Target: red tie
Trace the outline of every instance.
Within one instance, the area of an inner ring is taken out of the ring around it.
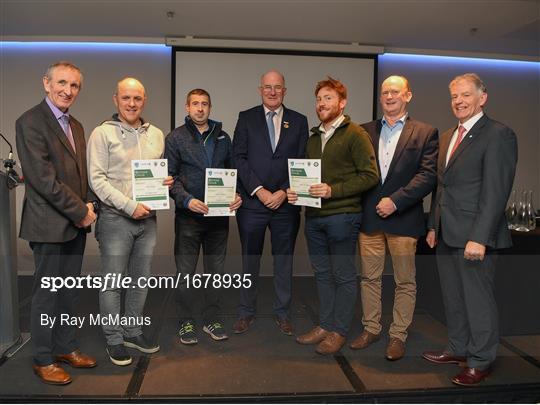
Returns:
[[[454,144],[450,154],[449,156],[449,160],[450,159],[458,147],[462,140],[464,136],[464,133],[467,131],[465,127],[461,125],[458,128],[458,136]]]

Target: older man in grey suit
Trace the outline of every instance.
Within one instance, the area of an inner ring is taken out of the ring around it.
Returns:
[[[487,100],[487,92],[483,82],[476,74],[468,73],[455,78],[449,85],[452,109],[459,123],[441,136],[438,160],[438,186],[432,202],[427,242],[430,247],[437,245],[437,263],[446,315],[449,341],[445,350],[424,352],[423,358],[435,363],[466,363],[466,367],[452,379],[453,383],[465,386],[476,386],[491,373],[491,365],[495,359],[499,340],[497,308],[494,293],[494,275],[497,250],[511,246],[511,239],[504,212],[507,200],[513,184],[517,160],[517,137],[511,129],[483,114],[483,108]]]
[[[34,371],[45,383],[61,385],[71,382],[71,376],[55,363],[60,361],[79,368],[95,367],[95,359],[79,351],[75,335],[75,326],[61,324],[59,314],[72,315],[76,314],[77,290],[62,288],[55,292],[43,287],[41,282],[44,277],[75,277],[80,275],[83,255],[85,247],[87,228],[95,221],[94,204],[90,202],[86,168],[86,147],[83,129],[80,123],[67,112],[78,96],[82,82],[82,75],[79,68],[68,62],[57,62],[49,67],[43,78],[43,83],[47,96],[42,102],[24,113],[16,122],[16,143],[26,183],[26,189],[21,222],[20,237],[30,242],[34,257],[35,269],[31,308],[31,332],[34,351]],[[45,316],[57,321],[52,324],[43,325],[42,320]]]

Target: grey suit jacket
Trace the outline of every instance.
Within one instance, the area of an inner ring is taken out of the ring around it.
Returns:
[[[436,193],[433,197],[428,227],[435,230],[438,237],[442,227],[442,238],[449,247],[464,248],[469,240],[497,249],[511,246],[511,237],[505,217],[505,208],[513,183],[517,160],[517,141],[515,133],[508,127],[484,115],[469,131],[446,165],[446,156],[455,127],[444,133],[440,139],[438,162],[438,182]]]
[[[70,123],[77,153],[75,154],[64,132],[44,99],[40,104],[22,114],[16,122],[16,143],[25,181],[25,197],[23,205],[20,233],[20,237],[29,241],[51,243],[65,242],[75,238],[79,230],[74,224],[82,220],[87,212],[86,202],[89,196],[86,166],[86,145],[83,128],[79,122],[71,116]]]

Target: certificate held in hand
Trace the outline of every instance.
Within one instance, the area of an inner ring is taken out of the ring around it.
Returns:
[[[142,203],[154,210],[162,210],[169,209],[169,198],[168,187],[163,185],[163,182],[168,175],[167,159],[149,159],[147,160],[132,160],[132,188],[134,201]]]
[[[207,168],[205,178],[205,203],[208,207],[208,212],[205,216],[235,216],[235,211],[230,211],[229,207],[235,198],[236,192],[237,169],[223,169]]]
[[[294,205],[300,205],[318,208],[321,208],[321,198],[317,197],[312,197],[309,193],[309,189],[311,185],[321,183],[321,159],[288,159],[288,168],[290,189],[296,192],[298,197],[298,198]]]

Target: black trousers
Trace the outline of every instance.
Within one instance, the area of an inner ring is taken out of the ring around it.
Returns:
[[[195,319],[194,307],[198,293],[198,288],[194,288],[192,282],[188,287],[188,280],[183,276],[195,274],[200,250],[202,246],[203,254],[204,273],[223,275],[224,271],[229,225],[229,217],[195,217],[178,213],[175,219],[175,258],[177,273],[181,273],[180,283],[176,292],[176,300],[180,322]],[[202,312],[204,325],[217,321],[217,316],[220,306],[221,288],[215,288],[211,278],[206,288],[202,288],[204,297]]]
[[[54,363],[56,354],[66,354],[70,353],[78,348],[76,337],[76,326],[61,323],[60,316],[76,316],[77,310],[78,289],[74,288],[61,288],[54,292],[47,288],[42,288],[43,277],[75,277],[80,276],[86,240],[86,231],[82,229],[74,240],[61,243],[52,243],[30,242],[34,257],[35,267],[31,306],[31,340],[33,345],[34,361],[36,365],[44,366]],[[50,323],[51,318],[55,320],[54,325]]]

